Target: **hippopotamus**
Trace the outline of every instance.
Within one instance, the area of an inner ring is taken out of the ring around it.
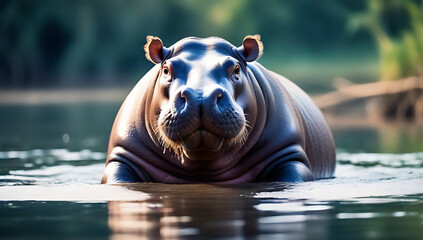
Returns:
[[[148,36],[145,47],[146,58],[155,64],[140,80],[126,98],[117,115],[112,128],[108,149],[108,155],[102,183],[152,182],[175,183],[236,184],[254,182],[300,182],[333,177],[335,166],[335,146],[331,132],[321,112],[308,95],[291,81],[280,75],[265,68],[256,61],[263,54],[263,46],[259,35],[250,35],[245,37],[240,47],[236,47],[224,39],[216,37],[203,38],[189,37],[179,41],[170,47],[165,47],[158,37]]]

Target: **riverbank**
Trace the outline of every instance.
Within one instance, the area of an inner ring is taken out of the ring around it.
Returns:
[[[26,106],[70,104],[99,103],[113,103],[118,104],[122,103],[131,90],[130,88],[106,88],[104,89],[62,89],[40,90],[0,90],[0,106],[4,106],[19,105]],[[361,103],[355,105],[341,108],[336,111],[330,111],[324,105],[322,110],[330,126],[335,128],[354,127],[396,127],[400,126],[404,128],[413,128],[423,124],[405,121],[386,121],[368,115],[366,111],[365,100]],[[321,108],[321,101],[327,94],[310,96]]]
[[[93,103],[102,102],[106,103],[119,102],[123,101],[130,91],[130,88],[107,88],[105,89],[61,89],[39,90],[0,90],[0,105],[34,105],[55,104],[78,103]]]

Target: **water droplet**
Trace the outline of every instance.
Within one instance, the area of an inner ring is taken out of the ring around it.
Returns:
[[[69,134],[65,133],[66,134],[63,134],[62,138],[64,143],[67,143],[65,144],[69,143],[70,139],[70,138]]]

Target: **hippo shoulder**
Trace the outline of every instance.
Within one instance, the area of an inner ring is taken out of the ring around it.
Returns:
[[[314,178],[318,179],[332,177],[334,172],[336,155],[335,150],[335,146],[331,132],[322,113],[313,101],[309,95],[293,82],[279,74],[267,69],[258,63],[250,63],[249,67],[268,98],[267,103],[273,106],[273,110],[278,114],[269,114],[278,119],[268,119],[267,128],[271,127],[270,134],[266,138],[275,137],[275,133],[279,133],[283,135],[282,140],[288,140],[300,144],[304,150],[311,164]],[[273,125],[277,125],[276,129]]]

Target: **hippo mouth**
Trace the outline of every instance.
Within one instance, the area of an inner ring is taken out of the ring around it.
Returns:
[[[182,145],[185,156],[194,161],[204,161],[213,160],[218,158],[223,154],[222,147],[224,142],[224,138],[216,135],[204,129],[199,129],[190,134],[182,139]]]

